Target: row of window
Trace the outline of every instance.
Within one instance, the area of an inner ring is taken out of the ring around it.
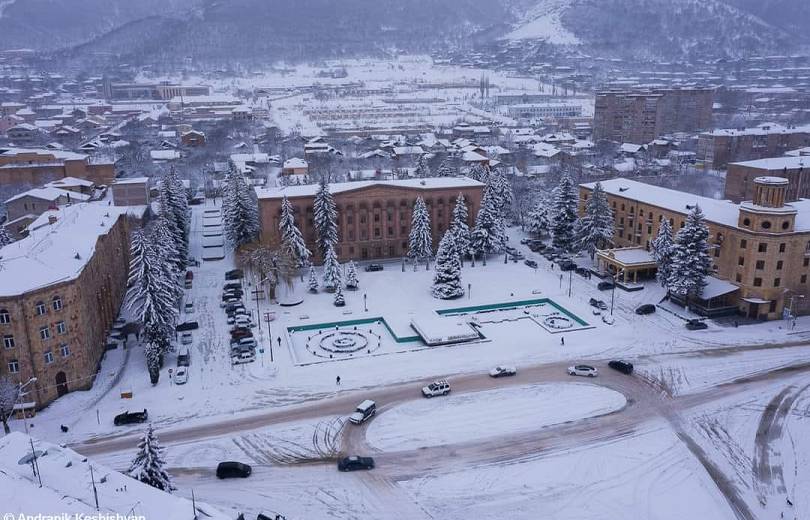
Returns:
[[[16,347],[14,336],[9,334],[3,336],[3,344],[4,348],[8,349]],[[48,326],[44,326],[39,328],[39,335],[42,340],[47,340],[52,337],[50,327]],[[67,327],[65,321],[60,321],[55,324],[56,333],[59,335],[63,335],[67,333]]]
[[[44,301],[38,301],[35,305],[35,315],[40,316],[46,314],[48,306]],[[53,311],[60,311],[63,307],[63,302],[60,296],[55,296],[51,301],[50,306]],[[11,322],[10,314],[7,309],[0,309],[0,324],[7,324]]]
[[[13,359],[8,362],[7,366],[9,373],[18,373],[20,370],[20,364],[17,359]],[[66,358],[71,355],[70,348],[68,344],[62,344],[59,348],[59,352],[62,358]],[[53,352],[49,350],[43,354],[45,365],[50,364],[54,362],[55,358]]]

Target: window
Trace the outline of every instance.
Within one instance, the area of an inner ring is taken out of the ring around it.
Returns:
[[[810,266],[810,258],[804,258],[803,261],[803,266],[806,267]]]
[[[763,253],[767,252],[767,243],[763,243],[761,241],[758,245],[758,252]]]
[[[3,338],[3,344],[6,349],[10,349],[15,347],[15,343],[14,336],[12,335],[4,335]]]
[[[784,253],[786,250],[786,244],[784,243],[780,243],[779,247],[779,251],[780,253]]]
[[[52,351],[49,350],[44,353],[44,359],[46,364],[50,364],[53,363],[54,359]]]
[[[0,309],[0,324],[6,324],[10,323],[10,315],[6,309]]]
[[[754,278],[753,285],[756,287],[761,287],[762,285],[762,279],[760,278]]]
[[[765,267],[765,261],[763,260],[757,260],[756,263],[756,269],[759,270],[763,270]]]
[[[54,311],[58,311],[62,309],[62,300],[60,296],[55,296],[52,301],[52,307]]]
[[[769,307],[769,312],[771,312],[772,313],[776,311],[776,306],[777,302],[774,300],[775,301],[771,301]]]
[[[380,217],[379,213],[375,213],[374,216],[374,221],[375,223],[380,221]]]
[[[747,227],[749,227],[751,222],[749,218],[745,218],[744,220],[743,218],[743,225]]]
[[[42,340],[47,340],[51,338],[50,330],[48,326],[43,326],[45,327],[40,327],[39,332],[40,336]]]
[[[70,354],[69,344],[63,344],[61,345],[60,346],[60,353],[62,357],[68,357]]]
[[[783,267],[783,262],[784,261],[781,260],[777,261],[776,268],[777,270],[781,270]]]
[[[44,315],[46,312],[46,307],[44,302],[41,301],[36,303],[35,308],[36,315]]]
[[[800,283],[805,284],[807,280],[807,276],[806,274],[802,274],[800,278]]]
[[[56,329],[58,334],[62,335],[66,333],[67,331],[66,325],[64,321],[61,321],[56,323]]]
[[[746,249],[747,247],[747,240],[743,239],[741,239],[740,242],[740,249]]]
[[[8,369],[9,373],[18,373],[19,371],[19,364],[18,360],[14,359],[13,359],[8,362]]]
[[[789,221],[783,221],[781,226],[783,230],[787,230],[788,229],[790,225]]]
[[[735,277],[735,279],[737,283],[741,283],[742,279],[742,277],[740,273],[737,273]]]
[[[771,227],[771,222],[766,220],[761,222],[761,227],[764,229],[770,229]]]
[[[745,261],[744,257],[738,257],[738,264],[739,266],[743,266]]]
[[[774,281],[774,287],[780,287],[781,283],[781,278],[775,278]]]

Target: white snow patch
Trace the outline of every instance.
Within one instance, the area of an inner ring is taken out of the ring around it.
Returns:
[[[552,44],[563,45],[578,45],[580,41],[577,36],[563,26],[560,19],[560,15],[568,6],[569,0],[545,0],[535,7],[527,17],[527,21],[510,33],[506,35],[506,39],[514,40],[531,39],[543,39]]]

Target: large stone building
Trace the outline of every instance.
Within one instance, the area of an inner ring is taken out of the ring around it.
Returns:
[[[754,318],[765,319],[781,318],[784,308],[793,305],[795,311],[806,313],[810,308],[808,277],[810,273],[810,199],[785,203],[788,181],[777,177],[762,177],[754,180],[753,199],[739,204],[690,194],[622,178],[601,182],[614,213],[615,225],[614,245],[618,248],[635,247],[649,250],[651,241],[657,236],[659,225],[665,219],[669,220],[675,232],[683,227],[688,213],[697,205],[703,210],[710,233],[711,255],[715,276],[736,286],[731,302],[740,314]],[[580,212],[584,211],[584,205],[595,183],[580,184]]]
[[[40,186],[47,183],[68,177],[88,180],[97,185],[110,183],[115,177],[115,170],[114,163],[109,161],[95,161],[86,155],[77,153],[45,149],[31,149],[12,148],[8,149],[0,149],[0,187],[18,186],[25,187]]]
[[[27,237],[0,250],[0,376],[23,382],[32,377],[38,378],[30,395],[41,408],[69,391],[90,388],[105,350],[106,336],[119,311],[126,289],[129,249],[130,210],[99,203],[83,203],[45,212],[31,226]]]
[[[710,88],[692,87],[636,89],[613,89],[596,92],[593,134],[595,139],[640,144],[648,143],[661,135],[676,132],[694,132],[711,127],[714,90]]]
[[[788,180],[788,187],[785,195],[786,201],[790,202],[803,198],[810,198],[810,156],[783,156],[729,164],[726,176],[725,191],[725,197],[735,202],[751,199],[754,195],[755,185],[754,180],[759,177],[768,176],[775,176],[784,178]]]
[[[725,169],[729,163],[774,157],[783,155],[787,152],[799,148],[810,146],[810,126],[796,127],[786,127],[776,124],[764,124],[753,128],[733,129],[720,129],[700,134],[698,140],[698,146],[697,159],[703,163],[704,167],[711,169]]]
[[[465,197],[471,225],[479,209],[484,185],[477,181],[465,177],[455,178],[450,177],[385,181],[366,181],[331,184],[330,189],[337,205],[339,242],[336,250],[341,261],[352,259],[397,258],[407,254],[412,212],[417,197],[423,196],[430,213],[434,250],[452,221],[452,213],[459,193]],[[315,238],[316,234],[313,224],[313,200],[319,185],[305,185],[274,189],[258,189],[262,242],[272,247],[280,246],[279,224],[281,203],[285,194],[294,207],[296,223],[303,235],[310,250],[316,252]]]

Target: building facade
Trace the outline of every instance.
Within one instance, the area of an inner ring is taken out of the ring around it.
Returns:
[[[737,309],[740,314],[757,319],[777,319],[782,317],[783,309],[792,307],[797,314],[810,312],[808,277],[810,273],[810,201],[786,202],[788,180],[772,177],[762,177],[754,180],[754,195],[752,199],[738,204],[694,195],[621,178],[601,182],[614,213],[615,225],[614,245],[618,248],[636,246],[649,250],[651,242],[657,235],[660,224],[664,219],[669,220],[675,233],[684,226],[688,214],[697,204],[703,210],[710,233],[709,241],[714,276],[739,286]],[[584,212],[585,203],[593,188],[593,183],[580,185],[580,212]]]
[[[698,140],[697,158],[707,169],[726,169],[729,163],[761,159],[780,156],[791,150],[804,147],[810,146],[810,127],[786,127],[774,124],[764,124],[757,127],[745,129],[720,129],[700,134]]]
[[[115,177],[115,168],[114,163],[106,161],[93,161],[86,155],[77,153],[43,149],[23,149],[13,148],[0,151],[0,186],[6,187],[14,185],[25,186],[39,186],[68,177],[88,180],[97,185],[102,184],[109,184]]]
[[[754,180],[759,177],[774,176],[787,179],[788,184],[785,196],[787,202],[791,202],[803,198],[810,198],[810,157],[804,156],[785,156],[729,164],[727,170],[724,196],[730,200],[737,202],[753,199],[755,186]]]
[[[596,92],[593,134],[595,140],[607,140],[640,144],[646,144],[661,135],[676,132],[694,132],[711,127],[714,90],[710,88],[684,87],[683,88],[641,89],[613,89]]]
[[[341,261],[380,258],[397,258],[407,255],[413,205],[419,195],[425,199],[430,215],[434,250],[444,233],[449,228],[457,196],[462,193],[467,203],[470,227],[480,207],[484,185],[477,181],[462,177],[458,178],[436,178],[390,181],[366,181],[331,184],[330,189],[337,205],[339,242],[336,251]],[[295,209],[295,220],[305,239],[308,247],[313,253],[318,253],[315,243],[316,233],[313,224],[313,202],[318,185],[303,185],[278,189],[258,190],[262,242],[274,248],[280,245],[279,223],[282,199],[285,194]]]
[[[132,178],[118,179],[111,185],[113,204],[116,206],[147,206],[150,202],[149,177]]]
[[[29,236],[0,250],[4,266],[0,273],[0,375],[23,383],[32,377],[38,378],[29,397],[39,409],[70,391],[89,388],[93,382],[106,347],[106,337],[118,313],[126,291],[129,249],[129,230],[132,223],[127,211],[104,204],[87,203],[47,212],[32,224]]]

